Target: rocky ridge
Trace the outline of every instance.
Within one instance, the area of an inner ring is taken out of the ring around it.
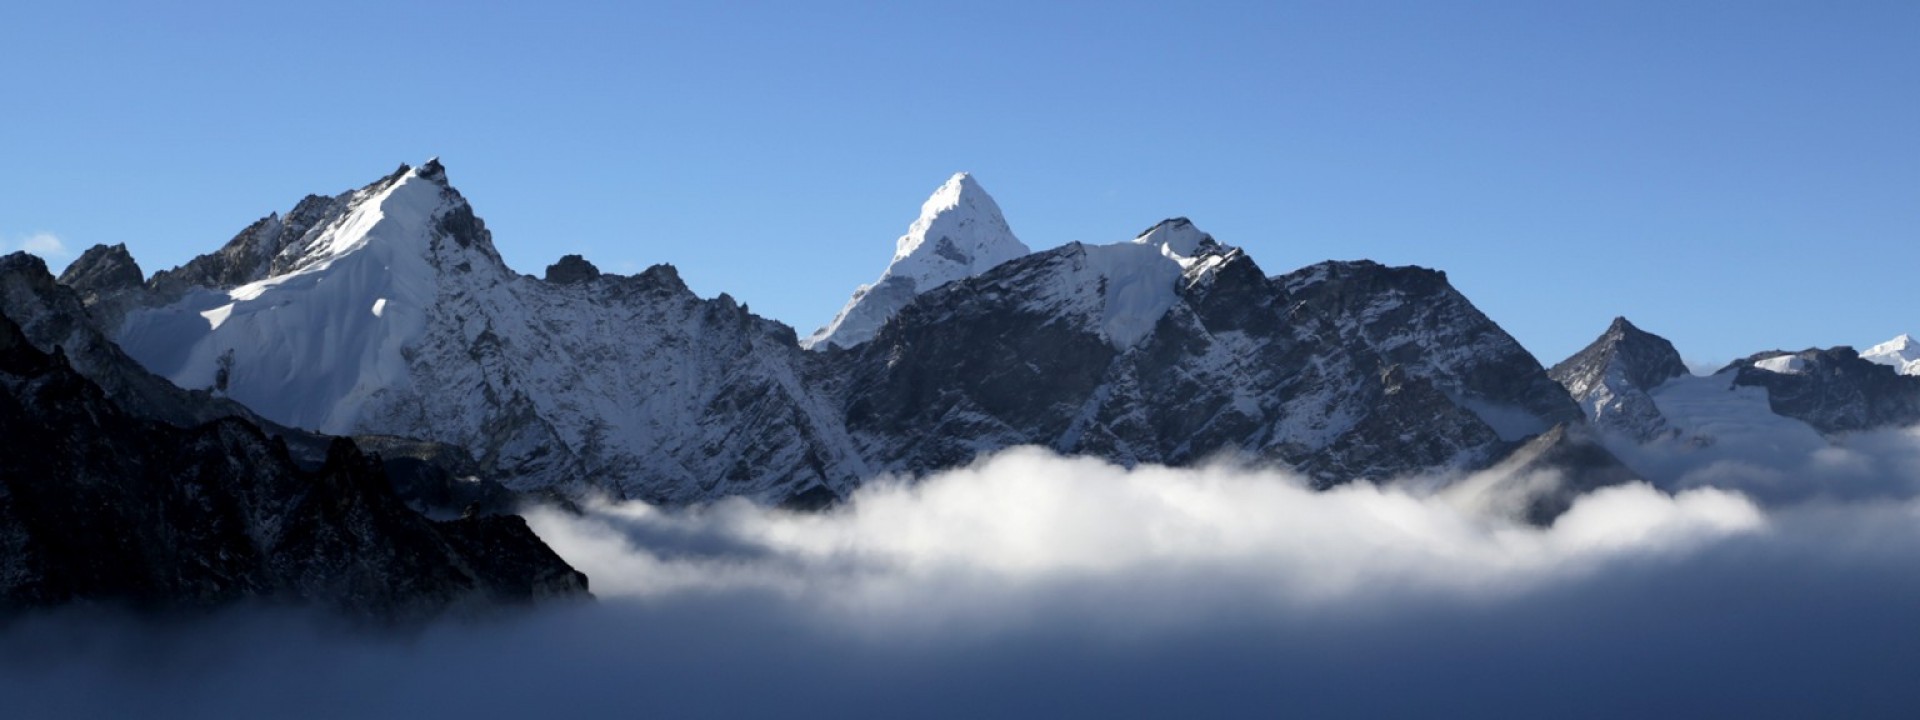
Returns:
[[[0,434],[33,452],[0,453],[0,612],[81,602],[156,611],[212,608],[244,601],[315,606],[376,622],[414,622],[443,614],[586,595],[587,580],[554,554],[517,517],[499,516],[432,523],[406,507],[390,487],[380,465],[343,438],[332,441],[320,466],[309,471],[296,464],[286,445],[239,417],[226,417],[184,428],[129,413],[73,365],[63,351],[43,352],[9,315],[0,312]]]
[[[896,304],[876,305],[872,338],[838,334],[809,353],[789,327],[753,315],[728,296],[694,297],[669,265],[626,276],[601,273],[582,257],[561,258],[541,280],[505,268],[484,225],[434,162],[331,198],[312,197],[250,226],[221,250],[131,288],[104,284],[95,305],[121,304],[113,334],[132,357],[175,383],[237,400],[274,423],[323,431],[416,438],[467,448],[479,468],[521,490],[598,491],[678,505],[740,495],[771,502],[839,497],[878,473],[922,473],[970,461],[983,452],[1029,443],[1131,463],[1191,464],[1221,454],[1292,465],[1324,484],[1487,467],[1559,426],[1582,423],[1581,412],[1531,356],[1432,270],[1332,261],[1275,277],[1182,217],[1158,223],[1127,243],[1065,246],[1029,255],[970,176],[956,176],[929,200],[883,276],[914,280]]]
[[[1669,380],[1691,374],[1676,349],[1665,339],[1642,330],[1623,317],[1617,317],[1593,343],[1549,370],[1549,376],[1564,386],[1589,419],[1602,428],[1623,433],[1641,442],[1676,433],[1661,415],[1649,392]]]

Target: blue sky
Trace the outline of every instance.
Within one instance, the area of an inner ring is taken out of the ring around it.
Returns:
[[[955,170],[974,171],[1030,246],[1124,240],[1161,218],[1183,214],[1276,273],[1330,257],[1435,266],[1548,364],[1579,348],[1619,313],[1673,340],[1692,361],[1720,361],[1764,349],[1873,343],[1920,325],[1920,4],[1910,3],[1115,3],[624,3],[564,5],[450,3],[190,4],[7,3],[0,16],[0,246],[39,246],[58,266],[89,244],[126,242],[148,272],[214,249],[253,219],[439,154],[515,269],[536,273],[562,253],[577,252],[614,272],[670,261],[703,296],[726,292],[804,332],[828,320],[856,285],[876,277],[923,198]]]

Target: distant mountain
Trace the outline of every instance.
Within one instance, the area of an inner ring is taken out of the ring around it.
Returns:
[[[1271,279],[1242,251],[1219,243],[1183,218],[1157,224],[1131,242],[1101,246],[1074,244],[1024,257],[916,298],[869,343],[828,359],[853,374],[844,382],[849,429],[872,464],[887,470],[921,472],[966,461],[981,449],[1033,443],[1120,461],[1189,464],[1223,452],[1292,464],[1328,485],[1358,478],[1381,479],[1436,468],[1484,467],[1555,424],[1580,422],[1579,411],[1529,354],[1448,285],[1440,272],[1367,263],[1325,263]]]
[[[1901,334],[1893,339],[1871,347],[1860,354],[1860,358],[1876,363],[1890,366],[1903,375],[1920,375],[1920,342],[1906,334]]]
[[[1619,318],[1591,345],[1554,367],[1549,373],[1568,389],[1606,445],[1644,477],[1670,486],[1711,480],[1716,462],[1795,468],[1823,449],[1844,442],[1847,433],[1920,424],[1920,377],[1899,374],[1888,360],[1907,347],[1900,339],[1875,348],[1881,362],[1870,361],[1850,348],[1811,349],[1798,352],[1768,351],[1739,360],[1707,377],[1689,373],[1670,343]],[[1800,488],[1794,492],[1818,492],[1820,488]]]
[[[120,364],[112,347],[87,340],[85,315],[71,317],[80,300],[54,283],[38,260],[18,254],[0,259],[0,287],[8,291],[0,308],[0,434],[16,450],[0,454],[0,613],[82,601],[152,610],[202,608],[243,601],[317,605],[375,621],[412,621],[454,611],[586,594],[586,579],[554,554],[515,516],[494,516],[433,523],[405,506],[379,465],[345,439],[332,439],[317,467],[302,468],[282,441],[240,416],[220,416],[231,405],[200,394],[156,389],[165,382]],[[27,315],[44,337],[81,338],[70,356],[64,344],[42,350],[13,318]],[[142,410],[130,412],[122,397]]]
[[[919,217],[898,241],[894,257],[877,281],[857,288],[849,302],[831,322],[800,342],[806,348],[847,347],[869,341],[883,324],[918,295],[953,281],[977,275],[1002,263],[1027,254],[1031,250],[1015,237],[996,203],[969,173],[955,174],[924,203]]]
[[[1795,353],[1776,351],[1761,353],[1734,363],[1721,373],[1733,372],[1736,385],[1766,388],[1770,408],[1778,414],[1805,422],[1824,433],[1838,433],[1920,423],[1920,377],[1899,374],[1893,367],[1867,360],[1847,346],[1828,349],[1810,349]]]
[[[968,462],[983,452],[1028,443],[1130,463],[1191,464],[1223,453],[1291,465],[1323,484],[1485,468],[1534,443],[1592,446],[1585,432],[1550,432],[1585,423],[1580,410],[1537,361],[1432,270],[1332,261],[1270,278],[1247,256],[1179,218],[1157,224],[1129,242],[1027,252],[974,178],[958,174],[930,197],[878,282],[860,290],[835,322],[803,344],[788,327],[752,315],[730,298],[697,299],[666,265],[630,277],[602,273],[583,258],[568,255],[537,279],[507,270],[482,223],[434,161],[337,196],[312,196],[245,229],[222,249],[136,284],[123,250],[94,249],[67,274],[132,358],[183,387],[239,401],[274,423],[329,432],[411,437],[467,448],[479,468],[521,490],[598,488],[655,502],[688,503],[735,495],[816,506],[881,473],[921,473]],[[1569,487],[1619,480],[1611,474],[1568,473]]]
[[[1550,369],[1549,375],[1564,386],[1589,419],[1602,428],[1623,433],[1643,441],[1674,432],[1656,406],[1649,393],[1670,379],[1689,375],[1689,371],[1672,344],[1663,338],[1641,330],[1623,317],[1617,317],[1601,336],[1581,351]]]
[[[360,189],[332,197],[309,196],[288,213],[256,221],[220,250],[98,301],[121,309],[115,336],[131,356],[175,383],[237,400],[275,423],[337,434],[374,434],[417,438],[469,448],[480,465],[520,490],[603,488],[670,503],[737,494],[776,498],[864,473],[834,412],[802,379],[802,355],[791,328],[753,316],[729,297],[700,300],[664,264],[634,276],[603,275],[578,257],[555,266],[547,280],[515,274],[502,263],[487,231],[435,161],[405,168]]]

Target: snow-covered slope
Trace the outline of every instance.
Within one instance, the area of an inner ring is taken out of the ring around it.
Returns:
[[[489,247],[451,241],[435,227],[453,204],[437,163],[409,170],[349,194],[329,220],[279,248],[269,259],[287,269],[232,288],[192,288],[170,306],[130,313],[121,328],[118,342],[151,370],[187,388],[213,388],[245,404],[273,421],[331,434],[345,434],[364,427],[367,416],[392,396],[408,394],[412,379],[403,349],[418,345],[426,331],[426,314],[438,299],[441,278],[433,264],[498,264]],[[288,392],[290,378],[299,378],[299,392]]]
[[[1121,351],[1140,343],[1177,301],[1182,283],[1200,282],[1228,256],[1237,254],[1239,250],[1219,245],[1183,217],[1162,222],[1130,241],[1106,245],[1072,244],[1063,249],[1063,262],[1048,265],[1049,273],[1034,276],[1023,310],[1066,318],[1075,318]]]
[[[1619,427],[1603,428],[1611,433],[1605,444],[1646,479],[1670,489],[1726,483],[1731,476],[1746,476],[1755,467],[1790,468],[1800,465],[1830,442],[1808,423],[1775,413],[1769,406],[1768,392],[1763,388],[1736,384],[1736,371],[1726,370],[1711,376],[1684,376],[1671,379],[1649,392],[1666,433],[1642,439],[1618,432]]]
[[[1902,375],[1920,375],[1920,342],[1907,334],[1901,334],[1893,339],[1870,348],[1860,354],[1860,358],[1873,362],[1894,367]]]
[[[222,392],[276,422],[330,432],[399,435],[461,445],[520,489],[601,485],[613,491],[673,502],[735,494],[778,500],[813,485],[841,485],[864,474],[832,409],[805,386],[799,368],[801,355],[790,328],[752,315],[729,298],[699,300],[667,265],[631,277],[574,272],[551,282],[514,273],[501,262],[487,231],[435,161],[334,198],[303,201],[292,223],[270,218],[247,229],[223,250],[149,282],[149,306],[129,310],[116,335],[131,356],[182,386]],[[213,285],[168,286],[186,275]]]
[[[853,346],[870,340],[878,328],[916,296],[961,278],[974,276],[1004,262],[1028,254],[1029,248],[1015,237],[995,202],[971,175],[958,172],[933,193],[923,205],[919,217],[897,241],[895,256],[877,281],[857,289],[847,304],[830,323],[801,341],[809,350]]]

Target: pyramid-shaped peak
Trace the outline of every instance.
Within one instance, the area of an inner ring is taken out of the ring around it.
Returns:
[[[1907,349],[1916,347],[1916,345],[1920,345],[1920,341],[1916,341],[1910,334],[1903,333],[1884,343],[1874,346],[1875,349]]]
[[[77,259],[71,263],[59,277],[59,282],[75,289],[85,298],[91,300],[100,296],[138,287],[144,282],[144,274],[129,252],[124,244],[105,245],[99,244],[88,249]]]
[[[896,260],[913,251],[904,242],[917,236],[914,230],[931,224],[941,216],[957,213],[964,216],[984,216],[999,219],[1001,212],[997,204],[980,183],[969,172],[958,172],[953,175],[930,195],[923,204],[919,217],[909,231],[908,235],[900,238],[902,244],[897,247]]]
[[[960,172],[952,176],[924,202],[919,217],[896,242],[896,252],[885,275],[913,279],[921,291],[964,277],[976,274],[1008,260],[1028,254],[1028,247],[1015,237],[995,201],[970,173]]]
[[[850,301],[832,321],[801,342],[806,348],[849,347],[869,340],[887,320],[919,294],[954,281],[977,275],[1003,263],[1029,254],[1029,248],[1014,235],[997,204],[972,175],[962,171],[951,176],[923,203],[920,215],[896,242],[896,253],[878,280],[857,290]]]
[[[942,186],[941,190],[936,192],[945,192],[950,191],[965,192],[984,191],[970,172],[961,171],[953,174]]]
[[[1648,390],[1672,378],[1686,375],[1689,371],[1674,346],[1664,338],[1640,329],[1624,317],[1616,317],[1604,333],[1584,349],[1553,367],[1548,373],[1577,396],[1584,394],[1587,388],[1594,387],[1610,374],[1615,374],[1639,389]]]
[[[1666,343],[1666,340],[1639,327],[1623,316],[1618,316],[1613,319],[1602,338],[1614,337],[1633,342],[1643,342],[1649,340],[1660,343]]]
[[[1902,374],[1920,375],[1920,342],[1908,334],[1902,334],[1892,339],[1869,348],[1858,355],[1862,358],[1880,364],[1892,366]]]
[[[447,183],[444,166],[435,157],[418,166],[406,164],[364,186],[335,196],[307,195],[290,212],[270,214],[245,229],[218,252],[200,256],[184,266],[156,274],[155,282],[175,296],[190,287],[231,288],[272,278],[321,269],[346,256],[369,251],[384,257],[383,267],[413,266],[417,263],[391,264],[400,257],[423,260],[431,254],[437,238],[445,238],[461,252],[471,251],[475,257],[447,261],[449,268],[469,260],[467,267],[502,267],[485,226],[458,191]]]

